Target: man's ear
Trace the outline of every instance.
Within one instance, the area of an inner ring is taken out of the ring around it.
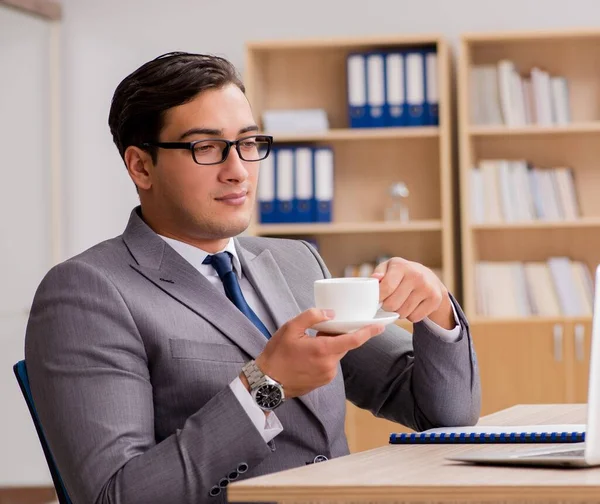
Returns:
[[[151,155],[147,152],[135,146],[129,146],[126,150],[124,156],[124,160],[131,178],[139,190],[147,190],[151,188],[152,184],[151,171],[154,164]]]

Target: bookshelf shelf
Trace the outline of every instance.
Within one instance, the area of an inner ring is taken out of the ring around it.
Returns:
[[[591,275],[600,260],[600,208],[597,146],[600,139],[600,76],[597,72],[600,30],[548,31],[463,34],[458,67],[460,181],[463,306],[471,324],[481,372],[484,414],[519,403],[586,401],[586,380],[591,328]],[[493,97],[494,106],[484,97]]]
[[[591,316],[585,316],[572,317],[564,316],[557,317],[545,316],[513,317],[487,317],[477,316],[469,319],[470,322],[478,326],[490,325],[491,326],[504,326],[508,328],[514,325],[554,324],[591,323]]]
[[[520,127],[492,126],[471,126],[469,129],[469,134],[476,137],[491,136],[509,137],[512,136],[545,135],[564,135],[586,133],[600,133],[600,121],[592,121],[588,122],[574,123],[562,126],[544,126],[532,125]]]
[[[345,128],[333,129],[321,134],[281,134],[273,133],[275,143],[316,142],[360,141],[364,140],[418,138],[436,138],[439,134],[439,128],[434,126],[429,127],[367,128]]]
[[[586,217],[581,219],[573,220],[543,221],[537,221],[502,223],[471,224],[470,227],[473,231],[497,231],[506,232],[522,230],[529,230],[548,229],[552,230],[565,229],[583,229],[600,227],[600,217]]]
[[[263,236],[274,235],[306,235],[335,234],[362,233],[392,233],[413,232],[442,231],[442,220],[424,220],[422,221],[414,221],[405,223],[401,222],[396,223],[392,222],[348,222],[313,224],[279,224],[259,225],[255,227],[255,232]]]

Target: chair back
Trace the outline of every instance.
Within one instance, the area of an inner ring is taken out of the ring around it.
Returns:
[[[30,388],[25,361],[19,361],[13,366],[13,370],[25,400],[31,416],[40,442],[49,468],[58,499],[60,504],[72,504],[59,473],[53,457],[51,453],[40,423],[33,400]]]

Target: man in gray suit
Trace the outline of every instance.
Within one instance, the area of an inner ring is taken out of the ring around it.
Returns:
[[[272,138],[260,133],[234,67],[219,57],[174,52],[148,62],[122,81],[115,92],[109,118],[113,138],[139,194],[141,206],[133,210],[123,235],[101,243],[51,269],[37,290],[27,330],[25,351],[34,399],[51,449],[74,504],[226,502],[226,486],[232,481],[338,457],[349,453],[344,428],[345,399],[376,414],[419,430],[443,425],[471,425],[479,419],[480,385],[468,324],[459,305],[429,268],[395,257],[376,268],[383,307],[415,323],[412,335],[393,324],[384,328],[374,323],[353,333],[331,337],[306,330],[335,314],[313,308],[313,281],[331,276],[317,252],[304,241],[237,236],[247,228],[254,208],[260,160],[269,154]]]

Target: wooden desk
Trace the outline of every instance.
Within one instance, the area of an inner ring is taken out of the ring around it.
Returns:
[[[328,461],[234,483],[228,489],[228,501],[265,501],[285,503],[356,503],[360,502],[431,503],[470,503],[474,502],[547,503],[555,502],[570,503],[600,503],[600,468],[580,469],[553,469],[473,466],[444,460],[447,455],[466,451],[495,449],[508,451],[530,447],[538,448],[542,445],[390,445]],[[479,423],[483,425],[513,425],[586,423],[586,405],[563,404],[559,405],[520,405],[482,418]]]

